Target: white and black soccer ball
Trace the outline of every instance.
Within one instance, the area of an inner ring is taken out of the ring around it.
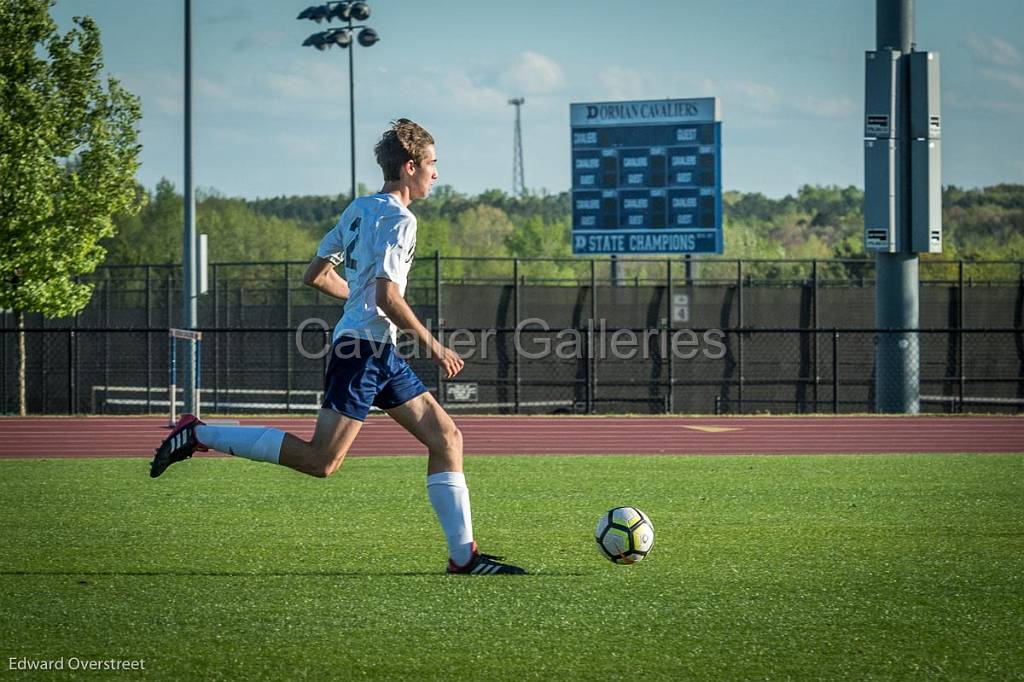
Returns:
[[[613,508],[599,518],[595,532],[595,539],[601,555],[617,564],[634,564],[646,557],[654,545],[654,529],[649,517],[637,508],[628,506]]]

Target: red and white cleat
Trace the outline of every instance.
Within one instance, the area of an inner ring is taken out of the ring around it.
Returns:
[[[155,478],[161,475],[171,464],[191,458],[196,451],[207,452],[209,449],[198,441],[195,432],[195,428],[204,423],[191,414],[182,414],[170,434],[155,451],[155,455],[151,463],[150,476]]]

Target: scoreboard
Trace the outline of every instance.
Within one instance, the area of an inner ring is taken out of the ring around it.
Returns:
[[[574,254],[636,254],[723,253],[721,194],[721,127],[718,98],[582,103],[570,104],[572,147],[572,238]]]

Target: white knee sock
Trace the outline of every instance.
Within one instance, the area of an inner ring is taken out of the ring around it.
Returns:
[[[442,527],[447,541],[450,558],[458,565],[465,565],[472,557],[473,534],[469,494],[463,472],[442,472],[427,476],[427,486],[428,496]]]
[[[221,452],[258,461],[270,462],[275,464],[279,463],[280,451],[285,432],[272,428],[259,426],[223,426],[201,425],[196,428],[196,435],[200,443],[208,447]]]

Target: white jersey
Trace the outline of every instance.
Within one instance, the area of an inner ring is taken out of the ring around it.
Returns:
[[[345,209],[335,227],[322,238],[317,251],[317,256],[331,261],[336,266],[344,264],[343,278],[349,283],[350,295],[332,336],[336,340],[341,334],[371,340],[395,343],[397,328],[376,304],[376,278],[385,278],[397,284],[400,293],[404,296],[416,246],[417,223],[415,216],[391,194],[379,193],[358,198]]]

